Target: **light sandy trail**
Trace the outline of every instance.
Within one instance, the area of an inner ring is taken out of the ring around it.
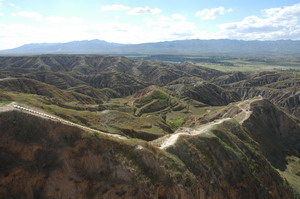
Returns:
[[[245,100],[237,104],[237,107],[243,111],[240,113],[235,117],[233,118],[236,118],[242,114],[243,114],[243,116],[241,120],[239,122],[241,125],[245,121],[251,116],[252,112],[253,111],[250,111],[252,101],[253,102],[258,101],[263,99],[263,97],[261,96],[256,97],[251,99]]]
[[[28,108],[21,106],[14,102],[7,105],[0,107],[0,112],[2,112],[16,109],[27,113],[40,116],[44,118],[56,121],[73,126],[75,126],[82,129],[92,131],[97,133],[114,137],[121,139],[128,139],[124,136],[118,135],[117,134],[105,133],[101,131],[84,126],[68,121],[51,115]]]
[[[10,77],[6,77],[4,78],[0,78],[0,81],[3,81],[13,79],[15,78]]]
[[[162,138],[163,139],[164,139],[160,146],[161,149],[165,149],[175,144],[180,136],[183,135],[195,136],[206,132],[210,129],[215,125],[221,124],[223,122],[227,120],[232,119],[231,117],[227,117],[225,118],[219,119],[209,123],[202,125],[198,128],[194,130],[193,130],[189,128],[183,128],[178,130],[173,134],[168,137],[167,136]],[[256,101],[264,99],[260,96],[259,96],[252,99],[242,101],[236,105],[236,106],[243,111],[232,118],[237,119],[238,119],[240,124],[241,124],[246,120],[249,118],[252,113],[250,110],[251,103],[255,101]]]
[[[0,112],[4,112],[9,111],[14,109],[13,104],[14,103],[9,103],[11,104],[7,104],[3,106],[0,106]]]
[[[232,118],[221,118],[223,119],[216,120],[212,122],[205,124],[194,130],[190,129],[191,128],[186,128],[178,130],[178,132],[176,132],[169,137],[164,140],[160,146],[161,149],[165,149],[175,144],[177,141],[179,137],[179,136],[183,135],[194,136],[207,132],[209,130],[214,126],[220,124],[225,121],[230,119]]]

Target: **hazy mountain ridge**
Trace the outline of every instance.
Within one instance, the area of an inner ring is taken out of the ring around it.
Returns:
[[[124,44],[110,43],[105,41],[99,40],[85,40],[81,41],[75,41],[64,43],[42,43],[26,44],[22,46],[12,49],[0,51],[0,54],[75,54],[79,53],[88,54],[93,54],[99,52],[97,51],[102,51],[105,49],[113,49],[113,48],[122,46]]]
[[[264,55],[279,55],[300,54],[300,41],[296,40],[261,41],[251,41],[222,39],[216,40],[206,40],[194,39],[192,40],[184,40],[136,44],[123,44],[111,43],[100,40],[94,40],[76,41],[65,43],[52,43],[28,44],[12,49],[4,50],[0,51],[0,54],[5,55],[11,55],[42,54],[181,54],[194,55],[199,53],[206,54],[231,54],[233,53],[237,55],[255,55],[259,56]]]

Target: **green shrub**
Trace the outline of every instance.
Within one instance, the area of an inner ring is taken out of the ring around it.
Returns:
[[[168,124],[171,128],[176,129],[180,127],[185,123],[185,119],[184,118],[180,118],[176,120],[171,120],[167,122]]]

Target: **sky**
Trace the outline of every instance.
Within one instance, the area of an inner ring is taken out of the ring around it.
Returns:
[[[231,39],[254,40],[280,40],[285,39],[300,40],[300,0],[253,0],[249,1],[241,0],[121,0],[16,0],[0,0],[0,49],[8,49],[31,43],[51,43],[98,39],[118,43],[138,43],[193,39]]]

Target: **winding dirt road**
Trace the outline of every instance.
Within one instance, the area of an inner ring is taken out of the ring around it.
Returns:
[[[216,120],[212,122],[202,125],[198,128],[194,130],[187,128],[180,129],[162,142],[160,146],[161,149],[165,149],[175,144],[180,136],[183,135],[195,136],[206,132],[212,128],[214,126],[222,123],[225,121],[232,119],[233,118],[221,118],[223,119]]]
[[[228,117],[220,119],[215,120],[206,124],[202,125],[198,128],[194,130],[190,128],[182,128],[176,131],[174,134],[166,136],[162,138],[158,138],[163,141],[160,145],[160,149],[165,149],[175,144],[180,136],[183,135],[193,136],[198,135],[204,133],[208,131],[214,126],[222,123],[225,121],[232,119],[236,119],[241,124],[246,120],[249,118],[252,113],[250,110],[251,103],[255,101],[261,100],[264,99],[260,96],[254,98],[237,103],[236,106],[242,111],[233,117]]]

